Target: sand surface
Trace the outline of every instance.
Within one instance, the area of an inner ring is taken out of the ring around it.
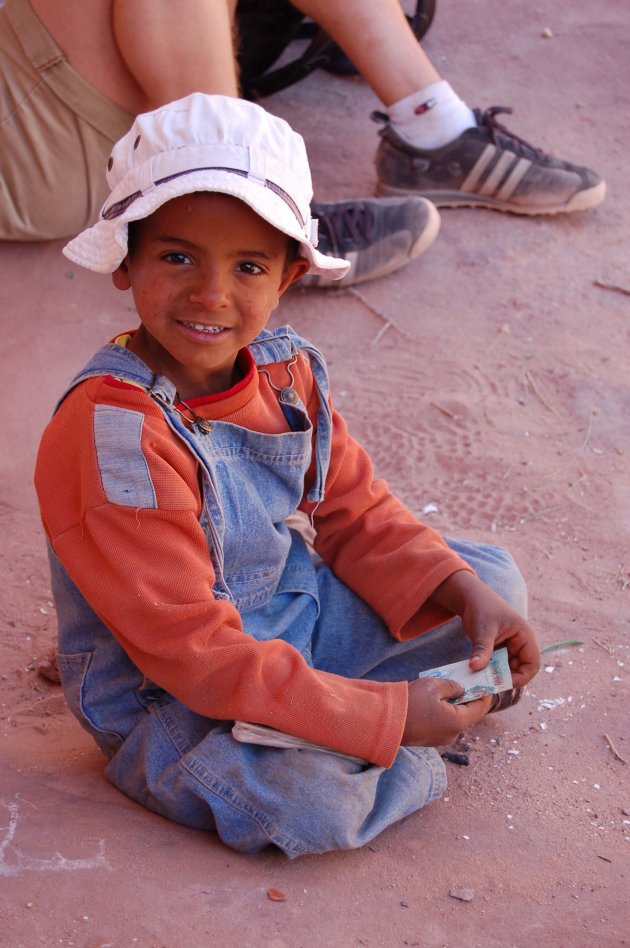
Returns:
[[[513,551],[531,590],[531,617],[546,651],[544,667],[518,708],[490,718],[468,735],[470,766],[448,765],[450,787],[443,799],[400,824],[360,851],[289,861],[274,851],[250,858],[230,852],[215,837],[171,824],[130,802],[103,779],[103,758],[64,707],[60,688],[37,672],[55,640],[55,618],[31,475],[38,439],[62,387],[102,342],[136,322],[128,300],[102,277],[75,269],[60,254],[60,243],[0,247],[0,308],[5,405],[0,504],[2,519],[0,809],[0,943],[12,948],[61,945],[154,948],[309,948],[320,946],[616,946],[630,942],[628,867],[630,827],[630,736],[628,728],[630,557],[630,306],[628,153],[629,23],[625,0],[582,3],[442,0],[425,48],[471,106],[513,105],[512,128],[547,150],[596,168],[608,181],[608,199],[595,211],[568,217],[529,219],[467,209],[443,211],[441,235],[428,253],[397,274],[363,287],[361,295],[292,291],[273,321],[289,323],[327,352],[338,405],[373,454],[379,472],[418,514],[430,503],[429,522],[447,534],[496,542]],[[318,74],[266,102],[306,135],[320,199],[373,193],[376,129],[367,116],[379,104],[363,82]],[[450,895],[452,888],[475,890],[468,903]],[[267,898],[272,886],[286,894],[282,903]]]

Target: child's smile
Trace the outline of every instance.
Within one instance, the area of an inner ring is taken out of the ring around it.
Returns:
[[[200,192],[181,196],[161,206],[149,218],[134,223],[128,256],[112,278],[119,289],[131,288],[142,325],[130,343],[130,348],[155,371],[166,376],[175,384],[182,400],[222,391],[233,385],[237,352],[252,341],[266,325],[284,290],[308,268],[303,258],[288,259],[288,238],[238,199],[219,193]]]

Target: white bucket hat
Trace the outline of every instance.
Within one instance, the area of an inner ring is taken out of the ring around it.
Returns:
[[[334,279],[343,278],[350,266],[349,261],[324,255],[317,251],[317,221],[311,218],[312,183],[304,141],[286,122],[253,103],[229,97],[196,93],[137,117],[128,133],[116,143],[108,163],[107,178],[111,193],[102,208],[99,221],[64,246],[63,253],[75,263],[101,273],[114,272],[127,255],[128,222],[148,217],[163,204],[181,195],[198,191],[213,191],[231,195],[243,201],[271,225],[299,242],[302,254],[311,264],[311,273]]]

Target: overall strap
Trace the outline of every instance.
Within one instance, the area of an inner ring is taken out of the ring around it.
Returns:
[[[160,406],[169,425],[190,445],[190,440],[187,436],[187,426],[182,424],[180,419],[181,413],[175,406],[179,400],[175,386],[167,377],[155,373],[135,354],[123,346],[116,344],[107,344],[97,351],[88,364],[75,376],[65,393],[56,405],[55,412],[59,408],[63,401],[76,386],[90,378],[109,375],[126,382],[132,383],[142,388],[149,397]],[[205,420],[192,413],[193,417],[184,416],[187,424],[193,426],[202,433],[208,432],[213,426]]]
[[[273,331],[265,330],[248,346],[257,366],[288,361],[302,351],[308,355],[319,399],[317,418],[316,451],[316,472],[315,481],[307,496],[310,502],[318,503],[323,499],[330,458],[332,435],[332,416],[328,400],[329,392],[329,381],[324,357],[318,349],[286,325]],[[176,388],[167,378],[154,374],[140,358],[126,348],[110,342],[98,350],[85,367],[73,379],[57,404],[56,411],[67,396],[76,386],[90,378],[106,375],[110,375],[138,385],[162,407],[168,417],[176,398]]]
[[[289,326],[283,326],[271,331],[264,329],[248,347],[257,366],[287,361],[302,351],[308,355],[319,399],[317,416],[316,453],[316,472],[315,481],[307,496],[310,502],[319,503],[324,498],[325,486],[330,460],[332,437],[332,415],[328,399],[329,395],[329,379],[325,361],[321,352],[308,341],[301,337]]]
[[[178,401],[176,387],[165,376],[154,374],[141,359],[124,347],[116,344],[107,344],[97,351],[85,367],[74,378],[54,410],[56,411],[71,391],[83,382],[91,378],[109,375],[140,386],[146,393],[161,409],[167,424],[186,446],[206,472],[215,497],[217,496],[213,472],[199,447],[198,438],[183,421],[174,405]],[[210,520],[208,526],[212,538],[211,553],[216,574],[217,588],[214,594],[219,598],[230,598],[223,576],[223,542]],[[199,433],[203,434],[210,429],[201,418],[191,424],[199,429]]]
[[[98,350],[83,369],[77,373],[56,405],[55,412],[70,393],[70,392],[80,384],[90,378],[109,375],[124,378],[139,385],[148,390],[151,386],[154,376],[142,360],[125,348],[111,342]]]

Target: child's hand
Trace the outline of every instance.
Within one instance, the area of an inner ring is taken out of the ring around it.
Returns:
[[[471,668],[476,671],[486,666],[494,650],[501,645],[507,646],[514,687],[524,687],[540,669],[540,654],[533,631],[526,621],[497,594],[472,573],[460,571],[455,573],[439,586],[432,598],[461,616],[464,632],[471,639],[473,646],[470,662]]]
[[[460,684],[452,680],[433,678],[420,678],[409,683],[409,693],[407,717],[401,743],[405,745],[428,746],[438,746],[452,743],[460,732],[479,722],[488,713],[492,699],[492,695],[465,704],[457,705],[450,704],[448,700],[458,697],[464,690]]]

